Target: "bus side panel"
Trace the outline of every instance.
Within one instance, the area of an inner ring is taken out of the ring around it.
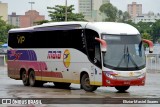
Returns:
[[[86,54],[85,54],[78,50],[74,49],[59,49],[61,48],[53,49],[52,48],[50,49],[35,50],[36,54],[37,52],[37,59],[40,61],[45,62],[47,66],[47,70],[44,72],[42,72],[42,80],[45,81],[62,82],[75,83],[79,84],[80,82],[80,75],[82,71],[87,72],[90,78],[90,83],[93,85],[102,85],[102,74],[100,69],[90,62]],[[38,54],[39,53],[44,53],[42,54]],[[96,75],[96,80],[95,78]]]
[[[20,79],[20,71],[22,68],[25,69],[25,70],[28,74],[28,71],[32,69],[33,70],[35,71],[36,76],[42,77],[41,76],[41,71],[45,71],[47,68],[46,64],[44,63],[46,62],[38,62],[37,59],[36,53],[32,50],[8,50],[8,76],[15,79]]]
[[[74,83],[80,83],[80,75],[83,71],[87,72],[90,78],[90,83],[93,85],[101,85],[102,83],[102,81],[101,70],[91,63],[90,62],[88,59],[87,55],[75,49],[36,49],[32,50],[9,50],[8,53],[8,76],[15,79],[20,79],[20,71],[23,67],[26,71],[27,72],[32,69],[35,71],[36,80],[49,81],[63,82]],[[55,51],[57,55],[55,57]],[[59,53],[61,53],[59,58]],[[95,78],[96,75],[96,80]]]

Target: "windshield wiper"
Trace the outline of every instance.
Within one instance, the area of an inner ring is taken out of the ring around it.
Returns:
[[[133,64],[137,68],[139,69],[138,65],[135,62],[130,54],[127,46],[127,50],[128,50],[128,61],[130,59],[130,60]],[[127,64],[128,65],[128,64]],[[128,67],[128,66],[127,67]]]
[[[126,51],[126,46],[125,44],[124,50],[124,54],[121,59],[117,67],[121,67],[120,66],[123,60],[127,63],[127,67],[128,69],[129,60],[132,62],[135,67],[139,69],[138,65],[137,65],[131,56],[129,52],[128,46],[127,45],[127,49]],[[125,60],[126,58],[127,55],[127,61]]]
[[[120,61],[117,66],[117,67],[121,67],[120,66],[122,62],[124,58],[125,60],[126,52],[126,44],[124,47],[124,53]]]

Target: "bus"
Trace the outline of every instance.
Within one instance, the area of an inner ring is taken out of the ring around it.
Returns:
[[[8,33],[8,48],[7,52],[8,62],[7,60],[8,76],[13,79],[21,80],[25,86],[41,86],[47,82],[53,82],[56,87],[70,87],[71,83],[80,84],[80,87],[86,91],[90,92],[95,91],[98,87],[102,86],[109,87],[115,87],[119,91],[123,91],[127,90],[131,86],[141,86],[145,85],[146,71],[146,64],[144,48],[143,43],[148,44],[150,53],[153,51],[153,44],[150,40],[142,39],[138,30],[129,24],[113,22],[54,22],[48,23],[31,27],[23,28],[11,29]]]

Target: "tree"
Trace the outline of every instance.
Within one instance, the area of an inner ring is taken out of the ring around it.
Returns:
[[[123,14],[124,13],[120,10],[118,10],[117,15],[118,22],[122,22]]]
[[[128,20],[129,18],[130,20],[130,16],[129,13],[125,11],[124,13],[122,10],[119,10],[114,6],[110,3],[105,3],[107,4],[103,4],[100,8],[99,10],[101,10],[99,11],[105,14],[107,18],[106,17],[105,21],[111,21],[124,22]]]
[[[130,16],[128,12],[127,11],[123,12],[120,10],[119,9],[117,13],[117,17],[116,21],[119,22],[124,22],[130,19]]]
[[[103,4],[100,8],[100,10],[99,8],[100,12],[104,13],[107,17],[105,20],[106,21],[116,21],[117,19],[117,15],[118,9],[110,3],[105,3],[107,4]],[[118,12],[121,13],[121,11]],[[120,16],[119,15],[119,17],[120,17]]]
[[[14,28],[14,26],[8,24],[3,20],[2,20],[0,16],[0,40],[1,44],[6,43],[7,42],[7,38],[8,32],[11,28]]]
[[[51,21],[57,22],[61,21],[65,21],[65,12],[66,6],[57,5],[54,7],[47,7],[47,9],[51,10],[47,12],[49,12],[49,17],[51,17]],[[77,13],[73,13],[74,7],[73,9],[74,5],[69,5],[71,6],[67,6],[67,20],[70,21],[85,21],[84,16],[84,15]]]
[[[142,33],[141,35],[143,40],[144,39],[151,40],[152,41],[153,40],[152,36],[147,33]],[[145,49],[147,47],[149,46],[146,44],[144,44]]]
[[[42,20],[40,21],[33,22],[35,23],[33,24],[40,25],[44,23],[48,23],[50,21],[46,20]]]
[[[128,20],[123,22],[131,25],[137,28],[137,23],[136,25],[133,21],[132,23],[132,20]]]
[[[142,39],[152,40],[150,41],[154,40],[153,39],[151,35],[145,32],[145,33],[140,34],[142,35]]]
[[[138,29],[140,33],[146,33],[151,34],[152,32],[152,27],[153,23],[151,22],[144,22],[140,21],[140,22],[136,24],[136,28]]]
[[[123,15],[122,22],[124,22],[130,19],[131,19],[131,17],[127,11],[125,11],[124,13],[123,11]]]
[[[157,42],[159,40],[160,36],[160,20],[156,20],[155,24],[154,22],[152,26],[153,31],[152,34],[154,43],[155,42]]]

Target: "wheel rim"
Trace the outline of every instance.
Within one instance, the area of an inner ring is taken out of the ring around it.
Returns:
[[[35,81],[34,75],[32,74],[30,74],[30,78],[29,78],[31,86],[32,85],[33,85]]]
[[[23,82],[26,83],[27,81],[27,77],[26,73],[23,73],[22,78]]]
[[[89,78],[85,78],[84,83],[84,85],[88,88],[92,87],[90,85],[90,83]]]

